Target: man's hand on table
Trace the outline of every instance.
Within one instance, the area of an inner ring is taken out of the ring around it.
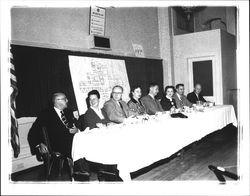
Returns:
[[[134,115],[133,115],[129,116],[129,117],[124,119],[123,123],[128,124],[130,124],[136,121],[137,121],[137,117]]]
[[[69,133],[74,134],[79,132],[78,128],[75,127],[75,125],[71,128],[69,128]]]

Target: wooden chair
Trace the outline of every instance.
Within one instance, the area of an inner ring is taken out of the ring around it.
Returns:
[[[54,164],[54,163],[59,162],[59,171],[58,175],[60,178],[64,164],[65,160],[68,166],[69,170],[70,181],[73,177],[73,160],[70,158],[63,155],[59,152],[54,152],[51,148],[51,147],[48,134],[46,128],[47,127],[42,127],[42,129],[45,145],[47,146],[48,152],[48,153],[41,155],[44,162],[45,174],[45,180],[48,181],[50,177],[52,168]]]

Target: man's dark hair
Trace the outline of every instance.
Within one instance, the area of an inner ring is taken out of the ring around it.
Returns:
[[[176,85],[176,89],[177,89],[181,86],[185,87],[184,86],[184,85],[185,84],[181,83]]]
[[[91,95],[95,95],[99,98],[97,99],[100,99],[100,94],[97,90],[93,90],[88,93],[88,99]]]
[[[158,86],[159,88],[159,85],[155,82],[153,82],[149,84],[148,89],[150,89],[152,87]]]

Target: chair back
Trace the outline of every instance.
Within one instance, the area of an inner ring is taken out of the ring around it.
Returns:
[[[48,133],[46,127],[43,126],[42,129],[43,136],[44,138],[44,142],[47,147],[48,151],[48,153],[44,154],[43,157],[45,167],[46,175],[46,180],[50,180],[49,179],[51,172],[51,170],[53,165],[56,160],[59,160],[59,174],[57,175],[61,176],[61,171],[63,167],[65,158],[67,161],[67,162],[69,169],[70,180],[72,180],[73,172],[73,163],[72,159],[64,156],[61,153],[52,151],[51,145],[50,142]]]
[[[52,151],[49,138],[46,127],[43,126],[42,129],[42,131],[44,139],[45,144],[47,147],[50,154]]]

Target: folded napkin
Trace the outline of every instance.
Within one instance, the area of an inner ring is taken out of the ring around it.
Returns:
[[[170,117],[175,118],[189,118],[187,116],[181,113],[175,113],[170,115],[172,116]]]

